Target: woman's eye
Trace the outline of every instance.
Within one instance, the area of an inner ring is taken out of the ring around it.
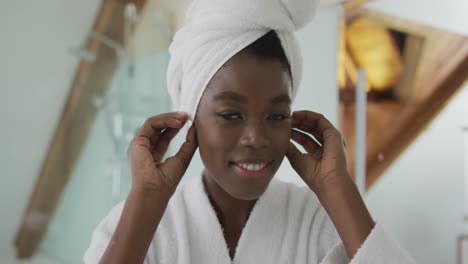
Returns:
[[[241,119],[242,117],[240,113],[230,112],[226,113],[220,113],[219,115],[226,120],[232,120]]]
[[[280,121],[280,120],[284,120],[289,118],[289,115],[281,114],[272,114],[270,117],[271,120]]]

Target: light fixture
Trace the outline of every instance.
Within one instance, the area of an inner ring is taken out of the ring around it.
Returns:
[[[366,18],[357,18],[348,25],[346,31],[346,43],[350,54],[357,67],[361,67],[365,69],[367,75],[367,79],[371,89],[378,91],[386,91],[395,86],[399,79],[402,72],[403,64],[399,49],[389,30],[382,25]]]

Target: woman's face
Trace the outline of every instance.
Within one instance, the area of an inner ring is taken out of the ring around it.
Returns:
[[[278,60],[259,60],[248,54],[239,53],[228,61],[215,75],[207,87],[200,101],[195,121],[201,158],[205,166],[205,174],[213,180],[226,192],[237,199],[248,200],[253,200],[262,195],[284,158],[290,139],[291,124],[290,120],[291,108],[291,94],[290,77],[284,65]]]

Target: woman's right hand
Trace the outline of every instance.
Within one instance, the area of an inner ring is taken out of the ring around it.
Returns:
[[[171,141],[187,121],[188,117],[187,113],[181,112],[174,112],[161,114],[147,119],[130,144],[128,150],[128,157],[130,162],[132,177],[132,188],[163,192],[172,195],[186,170],[198,145],[197,142],[195,128],[192,126],[187,133],[186,140],[182,145],[179,151],[173,156],[168,158],[164,161],[162,160],[166,152]]]

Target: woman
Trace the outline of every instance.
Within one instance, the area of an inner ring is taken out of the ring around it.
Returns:
[[[277,25],[304,25],[310,18],[314,1],[230,0],[200,0],[193,3],[188,12],[186,25],[178,32],[171,47],[171,61],[168,74],[170,92],[176,106],[185,112],[166,113],[149,118],[130,144],[128,154],[132,170],[132,188],[125,202],[115,207],[96,229],[90,246],[85,256],[85,263],[181,263],[350,263],[389,263],[413,263],[411,259],[380,226],[375,224],[347,170],[343,139],[337,129],[322,115],[308,111],[291,112],[291,104],[299,84],[301,72],[300,54],[290,28]],[[301,188],[272,179],[285,156],[308,187]],[[198,146],[205,168],[200,177],[178,186]],[[185,141],[176,155],[163,161],[163,157],[172,139],[189,120],[193,121]],[[292,144],[291,139],[303,146],[307,153],[302,153]]]

